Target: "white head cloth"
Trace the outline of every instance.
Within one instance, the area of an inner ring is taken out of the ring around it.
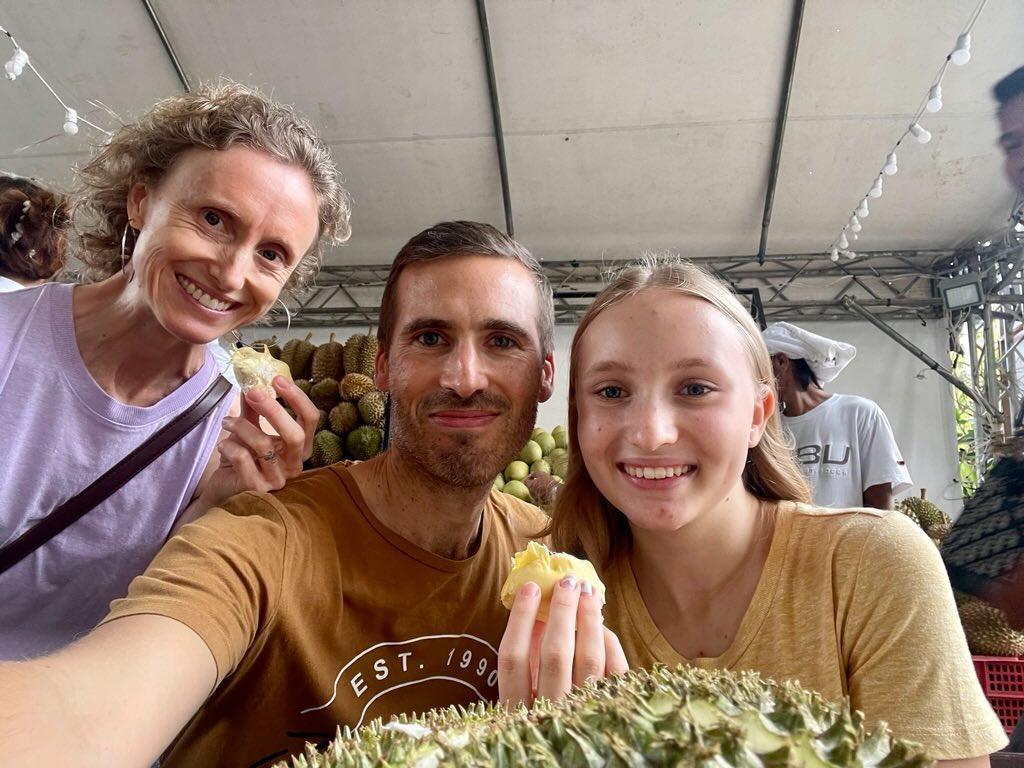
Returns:
[[[855,357],[856,349],[853,345],[823,337],[786,322],[779,322],[768,326],[763,332],[763,338],[770,354],[782,353],[791,359],[804,359],[820,382],[825,383],[832,381]]]

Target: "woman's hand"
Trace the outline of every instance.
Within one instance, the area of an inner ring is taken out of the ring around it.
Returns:
[[[276,392],[291,408],[296,415],[293,419],[276,400],[257,390],[250,390],[241,397],[242,415],[237,417],[230,416],[223,419],[223,428],[228,434],[218,443],[219,465],[202,490],[201,497],[208,506],[214,506],[230,496],[247,490],[266,491],[277,490],[302,471],[303,462],[311,454],[314,432],[319,419],[318,409],[294,383],[278,375],[272,382]],[[261,415],[278,435],[267,434],[259,426]]]
[[[603,625],[602,604],[589,583],[577,584],[573,576],[567,576],[554,589],[547,623],[536,621],[540,601],[540,588],[530,581],[518,591],[498,653],[498,682],[500,699],[509,704],[525,703],[530,706],[537,697],[556,699],[590,678],[622,673],[629,668],[617,637]]]

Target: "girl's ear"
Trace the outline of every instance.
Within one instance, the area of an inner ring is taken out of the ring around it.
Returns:
[[[758,445],[770,418],[776,407],[776,396],[773,388],[758,382],[757,398],[754,405],[753,415],[748,442],[748,448],[752,448]]]

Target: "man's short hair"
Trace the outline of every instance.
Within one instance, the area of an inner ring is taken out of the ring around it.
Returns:
[[[810,387],[811,383],[820,388],[821,386],[820,382],[805,358],[799,358],[797,359],[791,359],[795,375],[800,386],[801,390],[806,390]]]
[[[993,89],[993,96],[999,104],[1000,111],[1012,99],[1024,93],[1024,65],[997,82]]]
[[[440,222],[416,235],[403,246],[394,259],[385,286],[381,303],[377,336],[380,348],[386,351],[390,342],[397,316],[396,295],[397,282],[403,270],[409,265],[447,258],[471,256],[489,256],[513,260],[524,266],[533,276],[538,296],[539,314],[537,321],[543,357],[553,353],[553,336],[554,314],[552,289],[539,263],[527,249],[507,235],[489,224],[467,221]]]

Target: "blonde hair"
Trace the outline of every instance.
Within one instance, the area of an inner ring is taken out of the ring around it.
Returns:
[[[588,308],[577,329],[571,346],[568,405],[569,466],[564,485],[557,493],[551,523],[547,531],[556,549],[580,553],[602,568],[628,552],[632,539],[627,519],[604,498],[589,475],[580,454],[578,434],[579,421],[576,384],[579,368],[580,344],[590,325],[601,313],[623,300],[648,290],[663,289],[698,298],[711,304],[734,324],[750,360],[756,382],[774,388],[775,384],[770,358],[758,328],[750,314],[725,284],[704,270],[677,257],[647,255],[638,262],[621,270]],[[795,460],[791,445],[785,436],[778,412],[772,412],[761,440],[749,453],[749,459],[743,474],[743,487],[757,498],[766,501],[810,501],[810,490]]]
[[[216,85],[207,85],[189,93],[164,99],[136,121],[122,126],[79,172],[79,194],[75,214],[80,250],[76,255],[85,265],[84,280],[100,280],[112,275],[122,268],[121,246],[128,224],[127,201],[129,191],[136,182],[158,184],[184,152],[193,149],[223,150],[237,144],[256,150],[307,171],[319,203],[319,237],[310,252],[304,255],[290,277],[287,288],[300,292],[316,278],[325,242],[342,243],[350,237],[351,204],[329,150],[310,125],[291,108],[272,101],[258,91],[235,82],[224,81]],[[134,233],[128,228],[124,256],[130,256],[134,246]]]

